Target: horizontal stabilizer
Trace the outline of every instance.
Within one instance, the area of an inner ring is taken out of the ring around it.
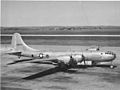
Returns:
[[[5,54],[14,55],[20,56],[21,54],[21,52],[10,52]]]

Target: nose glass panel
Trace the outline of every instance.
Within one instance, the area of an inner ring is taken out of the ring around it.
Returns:
[[[109,54],[114,55],[114,53],[110,51],[106,51],[108,52],[105,52],[105,54]]]
[[[114,60],[116,58],[116,54],[114,54]]]

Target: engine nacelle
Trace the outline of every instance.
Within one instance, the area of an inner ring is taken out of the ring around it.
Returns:
[[[82,61],[83,60],[83,56],[79,54],[74,54],[76,55],[72,55],[72,57],[77,63]]]
[[[59,60],[59,61],[65,63],[63,64],[68,64],[70,60],[70,56],[60,56],[56,58]]]
[[[61,56],[57,58],[60,62],[60,63],[68,66],[74,67],[78,64],[77,63],[82,61],[83,60],[83,56],[79,54],[74,54],[76,55],[67,56],[69,55],[63,56]],[[62,64],[62,66],[63,66],[63,65]]]

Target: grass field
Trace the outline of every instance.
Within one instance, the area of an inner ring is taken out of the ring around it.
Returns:
[[[96,45],[103,46],[115,46],[119,47],[120,45],[120,37],[78,37],[80,36],[76,37],[72,37],[72,36],[67,37],[61,36],[63,37],[55,36],[57,37],[53,36],[55,37],[49,36],[51,37],[47,36],[42,37],[40,36],[22,36],[22,37],[25,42],[25,43],[35,45],[71,45],[86,46]],[[10,44],[11,42],[12,37],[10,36],[1,36],[1,43],[4,44]]]
[[[44,74],[45,71],[50,72],[53,70],[54,66],[52,65],[45,65],[29,63],[21,63],[9,66],[9,65],[6,64],[9,63],[13,61],[18,60],[18,58],[14,56],[5,55],[1,55],[1,66],[2,70],[1,75],[1,84],[2,90],[119,90],[120,88],[120,57],[119,55],[120,51],[120,47],[101,47],[101,50],[104,51],[109,50],[114,52],[117,54],[117,58],[113,61],[113,64],[118,66],[114,69],[111,69],[107,67],[97,67],[83,68],[71,69],[66,72],[56,72],[49,74]],[[29,45],[33,48],[40,49],[38,50],[45,51],[66,51],[71,50],[82,51],[89,47],[83,46],[64,46],[58,45],[60,46],[52,45]],[[23,78],[34,74],[35,74],[39,75],[34,79],[30,80],[25,80],[21,78]],[[21,59],[23,59],[22,57]]]
[[[117,56],[115,60],[114,59],[113,64],[117,66],[115,69],[111,69],[107,67],[99,67],[83,68],[71,69],[66,72],[57,72],[50,74],[44,74],[45,72],[48,73],[52,72],[54,67],[53,65],[45,65],[29,63],[21,63],[14,65],[8,66],[7,63],[9,63],[13,61],[18,60],[18,57],[14,56],[5,55],[0,54],[1,60],[1,84],[2,90],[119,90],[120,88],[120,41],[120,37],[71,37],[73,36],[65,37],[57,37],[59,36],[53,37],[48,37],[32,36],[34,37],[28,36],[22,36],[22,37],[26,44],[33,48],[38,49],[42,51],[50,51],[54,52],[59,51],[63,52],[68,51],[83,51],[93,45],[98,45],[100,46],[100,50],[105,51],[113,51]],[[47,26],[49,27],[17,27],[1,28],[1,34],[12,34],[17,32],[23,34],[90,34],[97,35],[95,34],[108,35],[120,35],[120,27],[104,26],[96,26],[88,27],[90,26],[84,27],[65,27],[59,26],[51,27]],[[12,37],[10,36],[1,36],[1,41],[2,47],[6,47],[10,45]],[[37,73],[38,77],[36,79],[30,80],[25,80],[21,78],[23,78]]]

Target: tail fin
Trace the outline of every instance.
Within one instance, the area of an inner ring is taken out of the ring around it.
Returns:
[[[22,39],[21,35],[18,33],[14,33],[13,37],[12,38],[11,44],[12,48],[13,48],[18,51],[37,51],[37,50],[32,48],[25,44],[23,40]]]

